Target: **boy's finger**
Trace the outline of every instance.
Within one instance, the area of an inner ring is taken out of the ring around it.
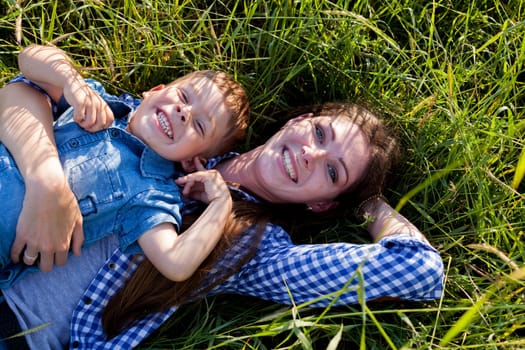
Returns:
[[[205,171],[206,169],[204,165],[204,159],[200,157],[196,156],[193,160],[197,171]]]
[[[74,112],[73,121],[74,119],[77,123],[81,123],[85,122],[86,118],[86,113],[85,108],[74,108]]]
[[[105,111],[106,122],[104,127],[107,128],[112,124],[114,120],[114,116],[112,111],[108,105],[106,104],[105,103],[104,113]]]
[[[184,187],[182,191],[183,195],[186,196],[190,193],[192,188],[194,184],[194,181],[190,180],[184,184]]]
[[[176,184],[181,185],[181,186],[185,184],[188,180],[188,176],[182,176],[174,180]]]

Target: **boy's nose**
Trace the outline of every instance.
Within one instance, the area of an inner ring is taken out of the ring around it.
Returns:
[[[191,111],[187,108],[179,106],[177,106],[176,109],[177,116],[183,124],[190,122],[191,118]]]

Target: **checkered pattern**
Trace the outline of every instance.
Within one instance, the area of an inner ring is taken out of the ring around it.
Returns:
[[[359,287],[367,300],[383,297],[395,297],[412,300],[431,300],[441,297],[443,282],[443,268],[442,261],[437,251],[424,242],[404,234],[386,237],[376,244],[359,244],[341,243],[306,245],[293,245],[286,232],[277,226],[269,225],[255,257],[242,268],[241,272],[234,275],[212,293],[234,293],[253,296],[285,304],[307,302],[312,306],[325,307],[332,302],[336,305],[357,304]],[[228,254],[225,258],[230,258],[234,254]],[[225,263],[223,259],[218,268]]]
[[[136,268],[141,259],[133,259],[133,255],[124,255],[118,249],[100,270],[97,276],[86,291],[73,313],[71,328],[70,349],[132,349],[156,329],[174,312],[174,307],[163,313],[155,313],[137,322],[125,332],[107,341],[101,326],[101,317],[103,309],[110,299],[122,286]]]

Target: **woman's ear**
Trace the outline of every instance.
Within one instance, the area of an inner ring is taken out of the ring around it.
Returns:
[[[288,126],[302,120],[306,118],[309,118],[313,116],[313,113],[305,113],[303,114],[298,116],[291,119],[286,122],[285,126]]]
[[[307,204],[307,208],[313,212],[319,213],[334,209],[339,205],[339,202],[335,201],[323,201],[319,202],[311,203]]]

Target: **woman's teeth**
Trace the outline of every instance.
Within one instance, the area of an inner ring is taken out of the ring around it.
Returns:
[[[167,118],[163,112],[160,112],[157,114],[160,125],[165,133],[169,138],[173,139],[173,133],[170,127],[170,125],[167,119]]]
[[[284,149],[282,154],[283,162],[283,163],[285,170],[291,179],[292,181],[297,182],[297,176],[292,164],[290,156],[290,153],[288,149]]]

